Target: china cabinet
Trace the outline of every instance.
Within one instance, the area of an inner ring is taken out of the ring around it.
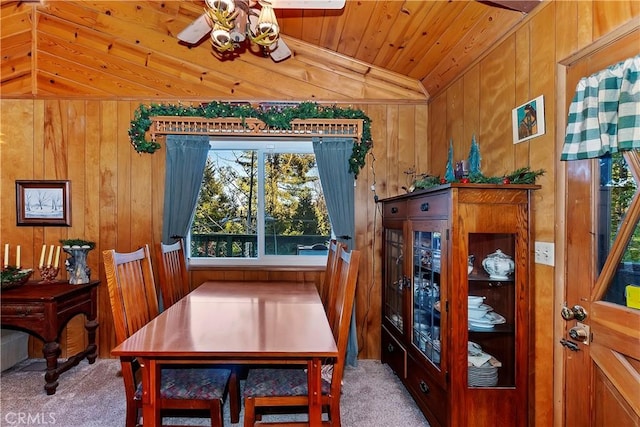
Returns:
[[[453,183],[382,200],[383,212],[382,361],[388,364],[403,382],[432,426],[525,426],[528,421],[528,387],[531,278],[530,257],[531,191],[540,187],[532,185],[457,184]]]

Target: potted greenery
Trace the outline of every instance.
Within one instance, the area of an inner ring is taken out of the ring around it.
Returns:
[[[64,239],[60,240],[63,251],[69,254],[70,256],[65,262],[65,267],[69,274],[69,284],[82,284],[89,283],[91,271],[87,264],[87,255],[89,251],[95,248],[95,242],[93,242],[77,238],[79,239]]]

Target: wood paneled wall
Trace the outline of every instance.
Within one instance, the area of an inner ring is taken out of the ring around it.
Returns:
[[[134,111],[143,101],[89,100],[14,100],[2,99],[0,103],[1,116],[0,159],[2,163],[0,241],[12,246],[21,245],[24,266],[34,266],[42,244],[57,244],[60,239],[81,237],[98,243],[87,259],[93,276],[102,280],[99,290],[99,352],[101,357],[109,357],[115,341],[102,263],[101,251],[113,248],[119,251],[131,251],[145,243],[154,244],[160,240],[164,184],[164,149],[152,154],[137,154],[130,144],[127,132]],[[373,120],[372,133],[374,146],[357,181],[356,198],[356,245],[368,255],[363,257],[358,285],[356,307],[361,358],[380,358],[380,213],[374,199],[375,194],[380,198],[398,194],[408,182],[404,171],[415,166],[416,158],[420,158],[426,165],[426,146],[414,147],[414,139],[426,138],[427,105],[357,104],[353,108],[361,108]],[[71,180],[72,227],[17,227],[15,215],[15,179],[67,179]],[[255,278],[320,282],[321,273],[313,270],[296,273],[288,269],[274,271],[202,269],[192,271],[192,283],[196,285],[209,278],[237,280]],[[70,354],[84,347],[83,321],[79,318],[73,320],[64,335],[61,344],[64,354]],[[37,357],[40,353],[40,344],[32,339],[31,354]],[[375,193],[370,189],[375,183]]]
[[[564,129],[556,129],[556,119],[567,112],[557,110],[556,63],[627,22],[640,19],[640,3],[633,1],[604,2],[594,1],[549,2],[529,16],[518,28],[450,85],[434,95],[429,105],[367,102],[352,106],[363,109],[372,120],[373,149],[357,182],[356,197],[356,247],[363,251],[356,301],[360,358],[380,358],[380,290],[381,260],[380,209],[373,199],[401,194],[410,183],[409,169],[442,175],[446,163],[449,141],[453,141],[455,160],[466,158],[473,134],[477,137],[482,157],[482,171],[488,175],[500,175],[522,166],[547,170],[538,183],[543,186],[534,196],[534,241],[557,241],[557,200],[556,182],[561,166],[555,157]],[[52,244],[65,237],[82,237],[97,241],[97,247],[88,257],[94,276],[104,280],[100,251],[111,248],[126,252],[148,242],[154,244],[160,237],[164,173],[164,150],[152,155],[136,153],[128,142],[127,131],[133,112],[143,100],[66,100],[63,95],[59,100],[0,100],[0,162],[2,170],[0,182],[0,242],[22,245],[25,266],[34,265],[36,256],[43,243]],[[546,426],[553,424],[553,397],[552,358],[555,347],[551,323],[559,307],[554,307],[554,268],[536,264],[532,291],[534,331],[531,359],[531,425]],[[15,227],[15,179],[70,179],[72,183],[72,227]],[[511,135],[511,109],[541,94],[545,97],[547,134],[514,146]],[[115,341],[105,283],[99,291],[99,341],[101,357],[107,357]],[[82,321],[76,318],[68,328],[61,344],[67,353],[83,346]],[[191,273],[194,284],[225,273],[237,278],[242,272],[198,271]],[[302,280],[319,280],[314,272],[306,272]],[[275,271],[268,275],[291,277],[289,272]]]
[[[640,3],[629,1],[611,2],[584,1],[580,2],[552,2],[537,10],[512,34],[505,39],[446,89],[432,98],[430,103],[429,140],[430,160],[427,171],[442,175],[447,161],[449,142],[453,142],[455,161],[467,158],[474,134],[480,147],[482,172],[489,176],[499,176],[525,166],[547,171],[538,181],[543,187],[534,193],[534,241],[558,242],[563,230],[558,230],[557,181],[562,178],[561,165],[556,155],[564,137],[564,129],[556,129],[557,118],[568,113],[557,108],[556,68],[560,61],[629,21],[640,22]],[[553,320],[561,307],[554,307],[555,271],[553,267],[535,263],[535,269],[531,295],[533,302],[532,318],[533,336],[530,373],[531,395],[531,425],[548,426],[553,424],[553,352],[562,350],[554,340]],[[516,145],[512,143],[511,109],[544,94],[546,131],[543,135]]]

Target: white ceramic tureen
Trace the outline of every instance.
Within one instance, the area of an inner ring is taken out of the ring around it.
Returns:
[[[510,275],[514,272],[515,265],[513,259],[509,255],[505,254],[498,248],[495,252],[487,256],[482,262],[483,267],[492,279],[508,279]]]

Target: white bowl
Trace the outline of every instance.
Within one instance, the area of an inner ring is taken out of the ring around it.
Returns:
[[[468,307],[478,307],[483,304],[485,297],[481,296],[473,296],[469,295],[468,298]]]
[[[468,307],[468,316],[469,320],[477,320],[483,318],[488,312],[492,310],[491,306],[484,304],[482,304],[478,307]]]

